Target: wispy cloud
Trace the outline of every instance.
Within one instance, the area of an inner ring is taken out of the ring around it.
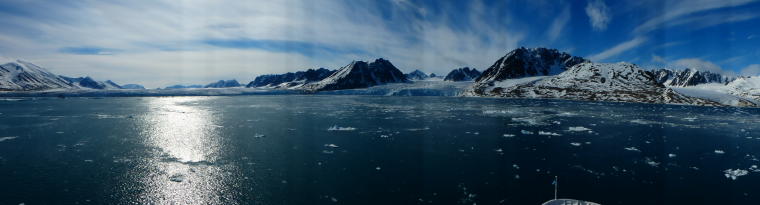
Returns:
[[[570,7],[566,6],[558,16],[554,19],[552,23],[548,29],[547,34],[549,41],[555,41],[562,33],[564,29],[570,20],[571,16],[570,11]]]
[[[665,3],[659,4],[662,11],[668,11],[666,12],[658,12],[658,15],[649,19],[634,29],[634,32],[639,33],[645,33],[656,29],[663,28],[663,25],[670,21],[678,18],[705,11],[723,8],[739,6],[747,4],[757,0],[733,0],[729,1],[721,0],[680,0],[678,1],[666,1]]]
[[[135,1],[123,2],[84,0],[60,1],[33,1],[8,2],[6,10],[0,11],[0,26],[13,29],[0,35],[0,48],[8,55],[31,60],[56,72],[68,75],[91,75],[97,78],[142,83],[155,87],[178,81],[189,83],[203,83],[211,78],[225,78],[249,76],[248,81],[258,74],[287,72],[312,67],[338,68],[354,60],[369,60],[379,57],[387,58],[404,70],[416,68],[442,73],[461,65],[485,67],[510,49],[517,47],[525,34],[511,29],[508,18],[496,8],[479,1],[436,3],[434,8],[444,7],[461,11],[455,15],[448,12],[432,11],[415,1],[350,1],[346,0],[324,1],[290,0],[255,1]],[[166,76],[165,80],[148,80],[155,76]],[[466,23],[451,20],[465,17]],[[36,9],[48,11],[38,13]]]
[[[603,61],[611,57],[617,56],[618,55],[624,52],[634,48],[638,46],[647,41],[647,39],[643,37],[637,37],[635,38],[625,42],[623,42],[612,47],[599,53],[588,56],[589,59],[593,61]]]
[[[760,75],[760,64],[753,64],[746,67],[741,70],[741,74],[745,76],[756,76]]]
[[[607,6],[603,0],[589,0],[587,6],[585,7],[585,11],[588,17],[593,29],[598,30],[606,30],[607,26],[611,20],[611,14],[610,10]]]
[[[115,49],[104,48],[83,46],[84,47],[64,47],[58,50],[63,53],[82,55],[111,55],[118,51]]]

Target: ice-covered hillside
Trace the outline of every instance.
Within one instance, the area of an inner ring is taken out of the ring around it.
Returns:
[[[0,65],[0,90],[7,91],[29,91],[36,90],[59,89],[72,89],[74,87],[64,79],[50,72],[45,69],[28,62],[20,60],[7,63]]]
[[[471,81],[458,82],[444,81],[438,79],[436,80],[426,80],[414,81],[410,83],[392,83],[365,88],[327,91],[318,92],[317,94],[338,95],[368,95],[391,96],[459,96],[471,83]]]
[[[709,100],[686,96],[663,86],[657,82],[653,73],[642,70],[638,66],[628,63],[605,64],[601,63],[583,63],[574,66],[566,71],[556,76],[525,78],[521,80],[512,80],[505,82],[498,81],[485,88],[471,88],[464,94],[471,96],[492,96],[526,98],[551,98],[598,101],[635,102],[681,104],[708,105],[721,105]]]
[[[409,82],[404,74],[389,61],[381,58],[369,63],[362,61],[355,61],[339,69],[328,77],[318,82],[310,83],[302,86],[303,89],[311,92],[331,90],[351,89],[358,88],[363,88],[390,83],[402,83]]]

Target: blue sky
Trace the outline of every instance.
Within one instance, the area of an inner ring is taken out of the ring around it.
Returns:
[[[692,68],[739,75],[760,75],[760,2],[753,0],[701,0],[679,1],[641,0],[622,1],[600,0],[473,0],[469,1],[401,0],[333,0],[211,1],[189,0],[142,1],[78,0],[63,1],[27,0],[3,0],[0,4],[0,58],[29,60],[59,74],[74,76],[88,75],[98,79],[111,79],[119,83],[140,83],[152,88],[174,84],[203,84],[221,79],[237,79],[245,84],[259,74],[278,73],[321,67],[336,69],[354,60],[389,59],[406,73],[415,69],[441,74],[458,67],[467,66],[485,69],[510,50],[519,47],[551,47],[600,62],[628,61],[650,68],[661,67]]]

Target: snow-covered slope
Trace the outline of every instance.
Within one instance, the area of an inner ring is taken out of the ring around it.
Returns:
[[[233,79],[234,80],[220,80],[216,82],[205,85],[204,88],[221,88],[236,87],[240,87],[241,85],[238,81]]]
[[[59,89],[70,89],[75,88],[70,83],[45,69],[28,62],[19,60],[7,63],[0,65],[0,91],[23,91],[36,90]]]
[[[72,85],[78,88],[95,89],[121,89],[123,88],[119,85],[110,80],[104,81],[97,81],[92,78],[88,76],[75,78],[63,76],[58,76],[65,80]]]
[[[467,67],[463,67],[463,68],[454,69],[447,74],[444,79],[446,81],[471,81],[477,79],[481,74],[481,72],[476,69]]]
[[[560,52],[556,49],[538,48],[519,48],[510,52],[496,61],[492,66],[485,70],[481,76],[475,81],[479,83],[486,83],[508,79],[535,76],[555,75],[564,72],[568,68],[580,63],[587,62],[587,60],[580,57],[576,57],[564,52]]]
[[[419,70],[415,70],[415,71],[409,73],[405,75],[408,80],[424,80],[430,77],[431,76],[429,76],[423,72]]]
[[[628,102],[660,103],[679,104],[708,105],[720,105],[719,103],[708,100],[686,96],[663,86],[657,82],[653,73],[641,69],[637,66],[629,63],[606,64],[598,63],[583,63],[574,66],[559,75],[541,78],[526,79],[523,83],[514,83],[507,87],[497,87],[497,82],[483,89],[472,88],[464,94],[471,96],[488,96],[534,98],[554,98],[580,100]]]
[[[693,86],[701,84],[714,83],[726,84],[736,79],[736,78],[725,76],[717,73],[713,73],[708,71],[700,71],[692,69],[677,70],[663,69],[659,69],[654,72],[658,82],[666,86],[681,87]]]
[[[318,82],[311,83],[301,86],[304,90],[312,92],[318,91],[363,88],[390,83],[396,83],[409,82],[401,71],[394,66],[390,61],[380,58],[369,64],[363,61],[355,61],[341,68],[328,77]]]
[[[370,95],[393,96],[459,96],[472,82],[456,82],[437,80],[420,80],[418,81],[413,81],[410,83],[392,83],[364,88],[350,89],[326,91],[320,92],[316,94],[339,95]]]
[[[141,90],[145,89],[145,87],[141,85],[137,84],[127,84],[120,86],[124,89],[132,89]]]
[[[249,83],[246,87],[261,87],[284,88],[292,88],[301,86],[308,83],[320,81],[334,73],[335,71],[330,70],[323,68],[317,69],[309,69],[305,71],[299,71],[294,73],[290,72],[283,74],[273,74],[257,76],[253,81]]]

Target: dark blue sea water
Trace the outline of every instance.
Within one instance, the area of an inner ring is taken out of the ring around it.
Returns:
[[[583,199],[608,204],[760,204],[760,161],[760,110],[754,109],[542,100],[436,97],[306,96],[280,96],[97,98],[25,98],[0,100],[0,204],[405,204],[537,204],[553,198],[553,178],[559,176],[559,197]]]

